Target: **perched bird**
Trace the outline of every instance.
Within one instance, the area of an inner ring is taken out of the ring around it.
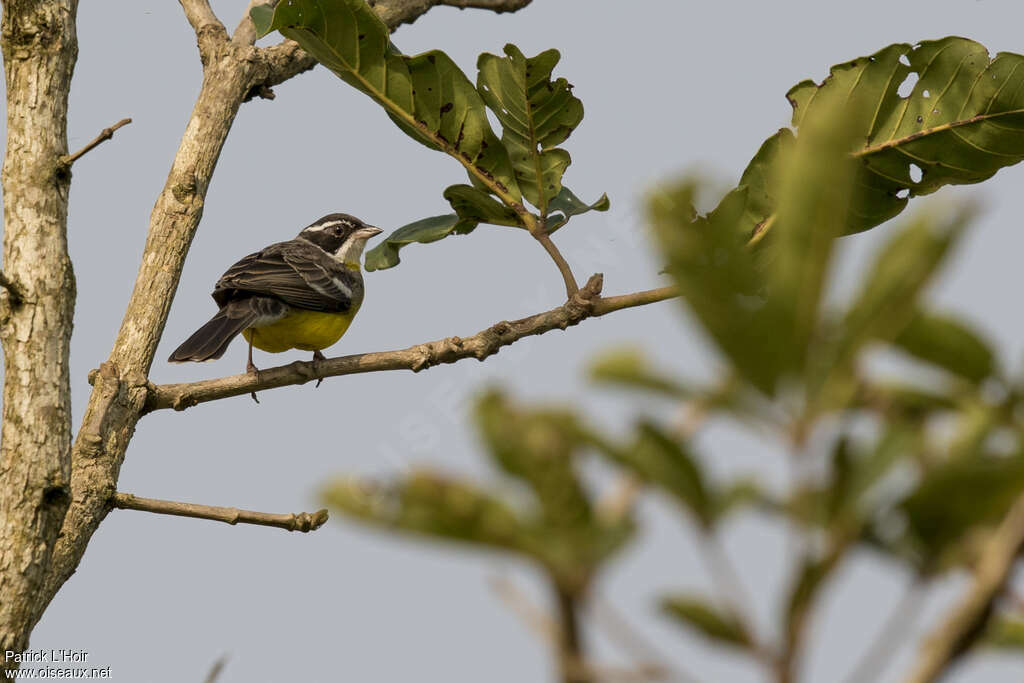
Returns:
[[[345,333],[365,297],[360,259],[367,240],[383,231],[350,215],[334,213],[323,217],[302,230],[294,239],[274,244],[245,257],[228,269],[216,283],[212,296],[220,308],[216,315],[187,339],[169,357],[169,362],[206,361],[221,358],[233,338],[240,333],[249,343],[247,372],[258,372],[252,357],[253,346],[274,354],[294,348],[313,352],[313,361],[325,360],[321,350],[333,345]]]

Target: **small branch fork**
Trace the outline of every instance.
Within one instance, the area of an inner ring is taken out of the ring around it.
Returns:
[[[111,126],[102,130],[100,134],[82,148],[73,154],[64,156],[59,159],[59,165],[65,169],[70,168],[75,161],[105,141],[110,140],[116,131],[122,127],[132,123],[132,118],[124,118]]]
[[[115,509],[135,510],[161,514],[219,521],[233,525],[241,523],[274,527],[292,531],[308,532],[320,528],[328,519],[328,512],[325,508],[314,513],[280,514],[267,513],[231,508],[145,498],[126,493],[115,493],[110,504]]]
[[[470,337],[453,337],[417,345],[401,350],[350,355],[313,362],[297,362],[260,371],[259,375],[245,374],[184,384],[151,385],[143,413],[170,408],[181,410],[203,403],[262,390],[304,383],[313,379],[388,370],[412,370],[416,372],[441,364],[450,363],[467,358],[482,360],[524,337],[541,334],[554,329],[564,329],[588,318],[601,316],[614,311],[675,297],[678,291],[670,287],[607,298],[600,297],[603,277],[596,273],[578,293],[562,306],[515,321],[502,321]],[[91,382],[96,375],[95,371],[89,375]]]

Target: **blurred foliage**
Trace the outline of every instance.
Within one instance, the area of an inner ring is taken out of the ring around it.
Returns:
[[[892,46],[836,67],[820,86],[805,80],[790,91],[794,125],[764,142],[736,187],[706,216],[693,209],[697,180],[668,183],[652,192],[647,207],[654,240],[684,304],[718,355],[717,378],[706,385],[660,368],[637,347],[614,349],[595,360],[591,373],[597,384],[666,403],[687,419],[659,419],[641,414],[624,434],[594,427],[575,407],[519,406],[498,390],[480,397],[473,413],[483,449],[500,478],[489,485],[426,470],[379,481],[342,480],[325,488],[332,507],[370,524],[512,553],[539,566],[560,595],[582,601],[603,567],[623,550],[636,529],[633,497],[595,492],[580,473],[585,460],[597,458],[626,481],[659,492],[690,520],[699,540],[694,552],[707,553],[729,515],[746,511],[772,516],[793,533],[792,564],[771,638],[756,631],[728,580],[712,596],[673,591],[660,600],[663,613],[708,639],[744,651],[789,681],[807,623],[822,593],[851,551],[862,548],[905,568],[922,582],[948,571],[972,567],[982,540],[1024,492],[1024,408],[1020,381],[1008,375],[991,344],[967,323],[930,307],[926,294],[974,214],[970,207],[949,205],[912,216],[892,230],[850,291],[834,291],[838,237],[870,228],[902,212],[909,198],[949,184],[978,182],[1024,157],[1024,56],[1002,53],[991,63],[983,47],[964,38]],[[510,44],[504,56],[482,55],[476,86],[441,52],[402,56],[363,0],[294,0],[253,14],[264,33],[275,28],[295,39],[343,79],[379,102],[405,133],[460,160],[471,179],[444,192],[455,213],[418,222],[397,231],[369,257],[374,268],[395,265],[401,245],[430,241],[486,223],[551,232],[579,213],[607,208],[606,197],[589,206],[561,184],[570,157],[560,145],[582,120],[583,108],[564,79],[551,79],[559,54],[551,49],[529,59]],[[787,451],[794,477],[782,490],[771,489],[747,474],[721,481],[706,466],[714,447],[694,437],[708,420],[723,420]],[[1020,616],[1001,605],[990,608],[973,632],[983,642],[1019,649],[1024,642]],[[915,373],[882,373],[874,361],[882,350],[910,360]],[[921,77],[909,96],[898,89],[911,71]],[[503,128],[500,140],[490,127],[484,108],[491,108]],[[723,573],[724,553],[711,573],[721,581]],[[359,31],[327,30],[348,23]]]

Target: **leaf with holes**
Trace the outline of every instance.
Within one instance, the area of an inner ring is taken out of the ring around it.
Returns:
[[[822,113],[822,93],[831,93],[874,112],[855,133],[859,142],[849,151],[860,163],[858,174],[859,189],[843,232],[849,234],[869,229],[901,213],[911,197],[928,194],[946,185],[977,183],[989,178],[1000,169],[1024,160],[1024,55],[1002,52],[991,59],[985,47],[965,38],[951,37],[915,44],[893,44],[868,57],[862,57],[832,67],[829,76],[819,85],[807,79],[793,87],[786,95],[793,107],[792,126],[799,131]],[[738,189],[725,198],[737,202],[736,192],[741,194],[743,219],[737,229],[748,237],[772,224],[778,189],[769,171],[773,155],[786,152],[791,135],[786,131],[771,137],[747,167]]]
[[[398,228],[382,242],[366,253],[365,266],[368,271],[382,270],[393,267],[400,262],[399,252],[403,247],[413,243],[430,243],[441,239],[451,234],[465,234],[472,231],[477,225],[476,221],[462,219],[457,214],[446,214],[422,219]]]
[[[505,57],[484,53],[479,57],[477,89],[487,105],[495,114],[503,126],[502,140],[511,158],[516,178],[525,198],[540,210],[541,217],[547,215],[549,201],[561,191],[561,178],[571,161],[569,153],[555,146],[565,141],[583,118],[583,103],[571,94],[571,85],[563,78],[552,81],[551,75],[560,58],[558,50],[550,49],[528,59],[516,46],[509,44],[504,47]]]
[[[525,213],[521,203],[521,194],[508,152],[490,127],[483,102],[475,87],[448,55],[436,50],[413,56],[402,55],[390,41],[386,27],[364,0],[287,0],[274,8],[259,6],[251,9],[251,15],[260,36],[276,29],[295,42],[344,81],[366,94],[382,106],[397,125],[413,138],[458,160],[466,169],[473,183],[500,198],[503,203]]]

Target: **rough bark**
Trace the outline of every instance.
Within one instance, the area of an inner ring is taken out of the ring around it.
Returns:
[[[3,271],[16,288],[17,297],[7,290],[0,299],[0,334],[5,360],[2,433],[0,437],[0,614],[0,651],[25,649],[36,612],[37,600],[69,502],[71,429],[70,420],[69,348],[75,298],[75,282],[67,249],[66,226],[70,173],[59,161],[67,152],[67,98],[78,50],[75,25],[78,0],[10,0],[4,3],[2,21],[2,49],[6,78],[8,134],[2,175],[4,208]]]

